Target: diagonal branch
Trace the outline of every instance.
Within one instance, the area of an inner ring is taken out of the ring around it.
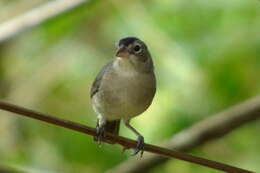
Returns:
[[[201,165],[215,169],[233,173],[253,173],[250,171],[246,170],[235,167],[225,164],[214,161],[209,160],[194,156],[174,150],[171,150],[153,145],[149,144],[145,144],[144,149],[145,151],[153,153],[162,156],[160,157],[170,158],[174,158],[182,160]],[[46,122],[50,124],[51,124],[69,129],[83,133],[93,136],[95,136],[97,131],[93,128],[86,126],[67,120],[65,120],[40,113],[30,110],[14,105],[2,102],[0,102],[0,109],[19,114],[20,115],[35,119]],[[121,145],[125,148],[135,148],[136,146],[136,141],[128,139],[123,137],[117,136],[111,134],[107,134],[105,138],[106,140],[113,141]]]
[[[27,12],[15,18],[4,23],[0,24],[0,43],[10,39],[16,35],[29,29],[36,26],[41,24],[49,19],[50,19],[66,12],[79,6],[84,3],[88,2],[88,0],[56,0],[47,3],[44,5]]]
[[[14,168],[11,168],[8,166],[9,167],[3,166],[0,165],[0,173],[26,173],[23,171],[21,171]]]
[[[243,125],[256,120],[260,119],[260,96],[259,96],[245,102],[232,107],[227,110],[212,116],[209,118],[194,125],[190,128],[183,131],[174,136],[171,140],[167,142],[164,146],[170,149],[173,149],[181,151],[189,151],[194,148],[208,142],[219,138],[224,136]],[[152,169],[161,164],[165,163],[169,159],[165,158],[159,157],[155,155],[147,155],[141,160],[132,159],[123,163],[115,168],[110,170],[109,172],[118,173],[124,171],[124,173],[138,173],[147,172]]]

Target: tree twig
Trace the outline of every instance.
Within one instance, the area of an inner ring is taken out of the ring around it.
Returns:
[[[215,139],[217,139],[231,132],[235,129],[241,127],[241,126],[250,122],[254,122],[255,120],[260,119],[260,96],[258,96],[245,102],[232,107],[222,112],[215,115],[209,117],[209,118],[194,125],[190,128],[183,131],[174,136],[174,137],[162,146],[164,146],[171,149],[175,149],[179,151],[188,151],[196,147]],[[169,159],[165,158],[159,157],[155,155],[150,155],[146,154],[142,160],[131,159],[112,169],[107,172],[118,173],[123,171],[125,173],[139,173],[146,172],[152,169],[161,164],[165,163]]]
[[[35,119],[46,122],[50,124],[51,124],[69,129],[83,133],[93,136],[97,135],[96,134],[96,130],[93,128],[86,126],[67,120],[62,119],[48,115],[37,112],[21,107],[7,103],[3,102],[0,102],[0,109],[4,110]],[[145,144],[144,149],[145,151],[149,152],[168,158],[174,158],[182,160],[201,165],[215,169],[220,170],[227,172],[234,173],[253,173],[250,171],[246,170],[225,164],[214,161],[209,160],[194,156],[181,152],[175,150],[171,150],[153,145],[149,144]],[[128,149],[131,148],[135,148],[136,146],[136,141],[128,139],[123,137],[117,136],[111,134],[107,134],[105,138],[106,140],[113,141],[118,144],[122,145],[123,147]]]
[[[36,26],[41,24],[47,20],[52,18],[77,7],[82,4],[88,2],[88,0],[54,0],[56,1],[51,1],[42,6],[35,8],[30,11],[27,12],[4,23],[0,24],[0,43],[10,39],[16,35],[29,29]]]
[[[22,171],[12,168],[4,166],[0,166],[0,173],[24,173],[26,172]]]

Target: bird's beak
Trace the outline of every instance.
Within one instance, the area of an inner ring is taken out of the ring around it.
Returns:
[[[128,58],[129,56],[129,54],[127,48],[123,46],[119,47],[116,53],[116,56],[122,58]]]

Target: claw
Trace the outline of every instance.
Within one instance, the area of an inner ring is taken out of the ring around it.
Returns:
[[[101,145],[102,141],[102,138],[106,137],[105,136],[105,127],[103,126],[97,126],[96,128],[97,132],[97,136],[95,138],[94,136],[94,140],[99,144],[97,145]]]
[[[143,155],[144,149],[144,137],[142,136],[138,136],[137,141],[137,146],[133,154],[131,155],[133,156],[137,155],[140,151],[140,157],[144,156]]]

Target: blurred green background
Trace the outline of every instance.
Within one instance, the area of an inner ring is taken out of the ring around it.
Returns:
[[[95,76],[104,64],[113,59],[115,52],[115,44],[121,37],[134,36],[138,37],[146,42],[153,56],[158,83],[158,89],[153,103],[143,115],[134,119],[132,123],[145,137],[146,142],[156,144],[163,142],[178,132],[207,117],[222,110],[259,94],[260,90],[260,2],[256,0],[220,0],[216,1],[198,0],[191,1],[179,0],[122,1],[118,0],[93,1],[49,21],[0,45],[0,95],[2,100],[66,119],[95,127],[96,117],[91,107],[89,91]],[[0,111],[0,165],[10,166],[30,172],[58,173],[85,172],[97,173],[102,172],[117,165],[130,157],[128,152],[121,154],[121,148],[117,146],[104,145],[100,148],[93,142],[91,137],[26,118],[10,115],[6,112]],[[242,127],[223,138],[193,150],[193,154],[199,156],[255,171],[260,173],[260,121]],[[0,22],[6,21],[30,9],[47,2],[43,0],[32,1],[20,0],[1,0],[0,5]],[[174,172],[191,173],[200,173],[217,172],[210,169],[180,161],[173,160],[156,168],[150,173],[170,173]],[[135,138],[133,134],[122,125],[120,135]]]

